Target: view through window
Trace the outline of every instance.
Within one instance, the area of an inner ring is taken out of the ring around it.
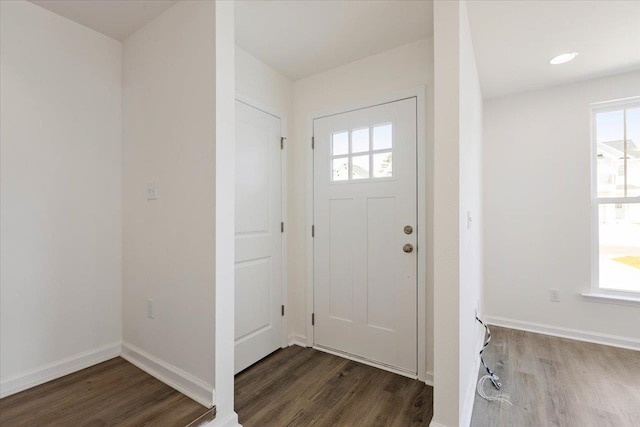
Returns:
[[[393,128],[391,123],[333,133],[331,137],[331,143],[332,181],[344,181],[389,178],[393,176],[393,162],[392,158],[393,140]]]
[[[600,289],[633,292],[640,292],[640,97],[628,101],[597,105],[593,107],[594,140],[597,158],[595,186],[598,215],[598,285]]]

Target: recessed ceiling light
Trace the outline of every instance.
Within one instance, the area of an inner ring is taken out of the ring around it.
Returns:
[[[574,59],[578,54],[577,52],[569,52],[571,53],[566,53],[558,55],[549,60],[549,64],[555,65],[562,64],[570,61]]]

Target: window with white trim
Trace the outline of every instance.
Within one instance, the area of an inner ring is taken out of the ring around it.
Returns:
[[[592,184],[594,227],[594,288],[605,291],[640,292],[640,97],[630,99],[596,104],[592,105],[592,141],[593,153]]]

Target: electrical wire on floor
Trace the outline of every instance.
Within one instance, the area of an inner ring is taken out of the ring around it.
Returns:
[[[487,372],[488,373],[479,379],[476,389],[479,396],[488,401],[492,401],[505,402],[513,406],[508,395],[504,394],[499,394],[491,396],[486,394],[484,390],[484,385],[487,380],[490,380],[494,387],[498,390],[500,390],[502,386],[498,376],[489,367],[485,362],[483,356],[483,352],[488,346],[491,340],[491,333],[489,327],[480,318],[476,316],[476,320],[482,325],[483,325],[487,333],[487,338],[479,354],[481,362]]]

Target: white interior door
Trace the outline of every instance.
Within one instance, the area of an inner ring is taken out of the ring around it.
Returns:
[[[416,151],[416,98],[398,101],[314,120],[314,319],[314,345],[346,353],[412,374],[417,374],[417,258],[416,254],[417,202]]]
[[[235,199],[235,374],[281,347],[282,236],[281,231],[282,192],[281,171],[281,123],[280,119],[236,100]]]

